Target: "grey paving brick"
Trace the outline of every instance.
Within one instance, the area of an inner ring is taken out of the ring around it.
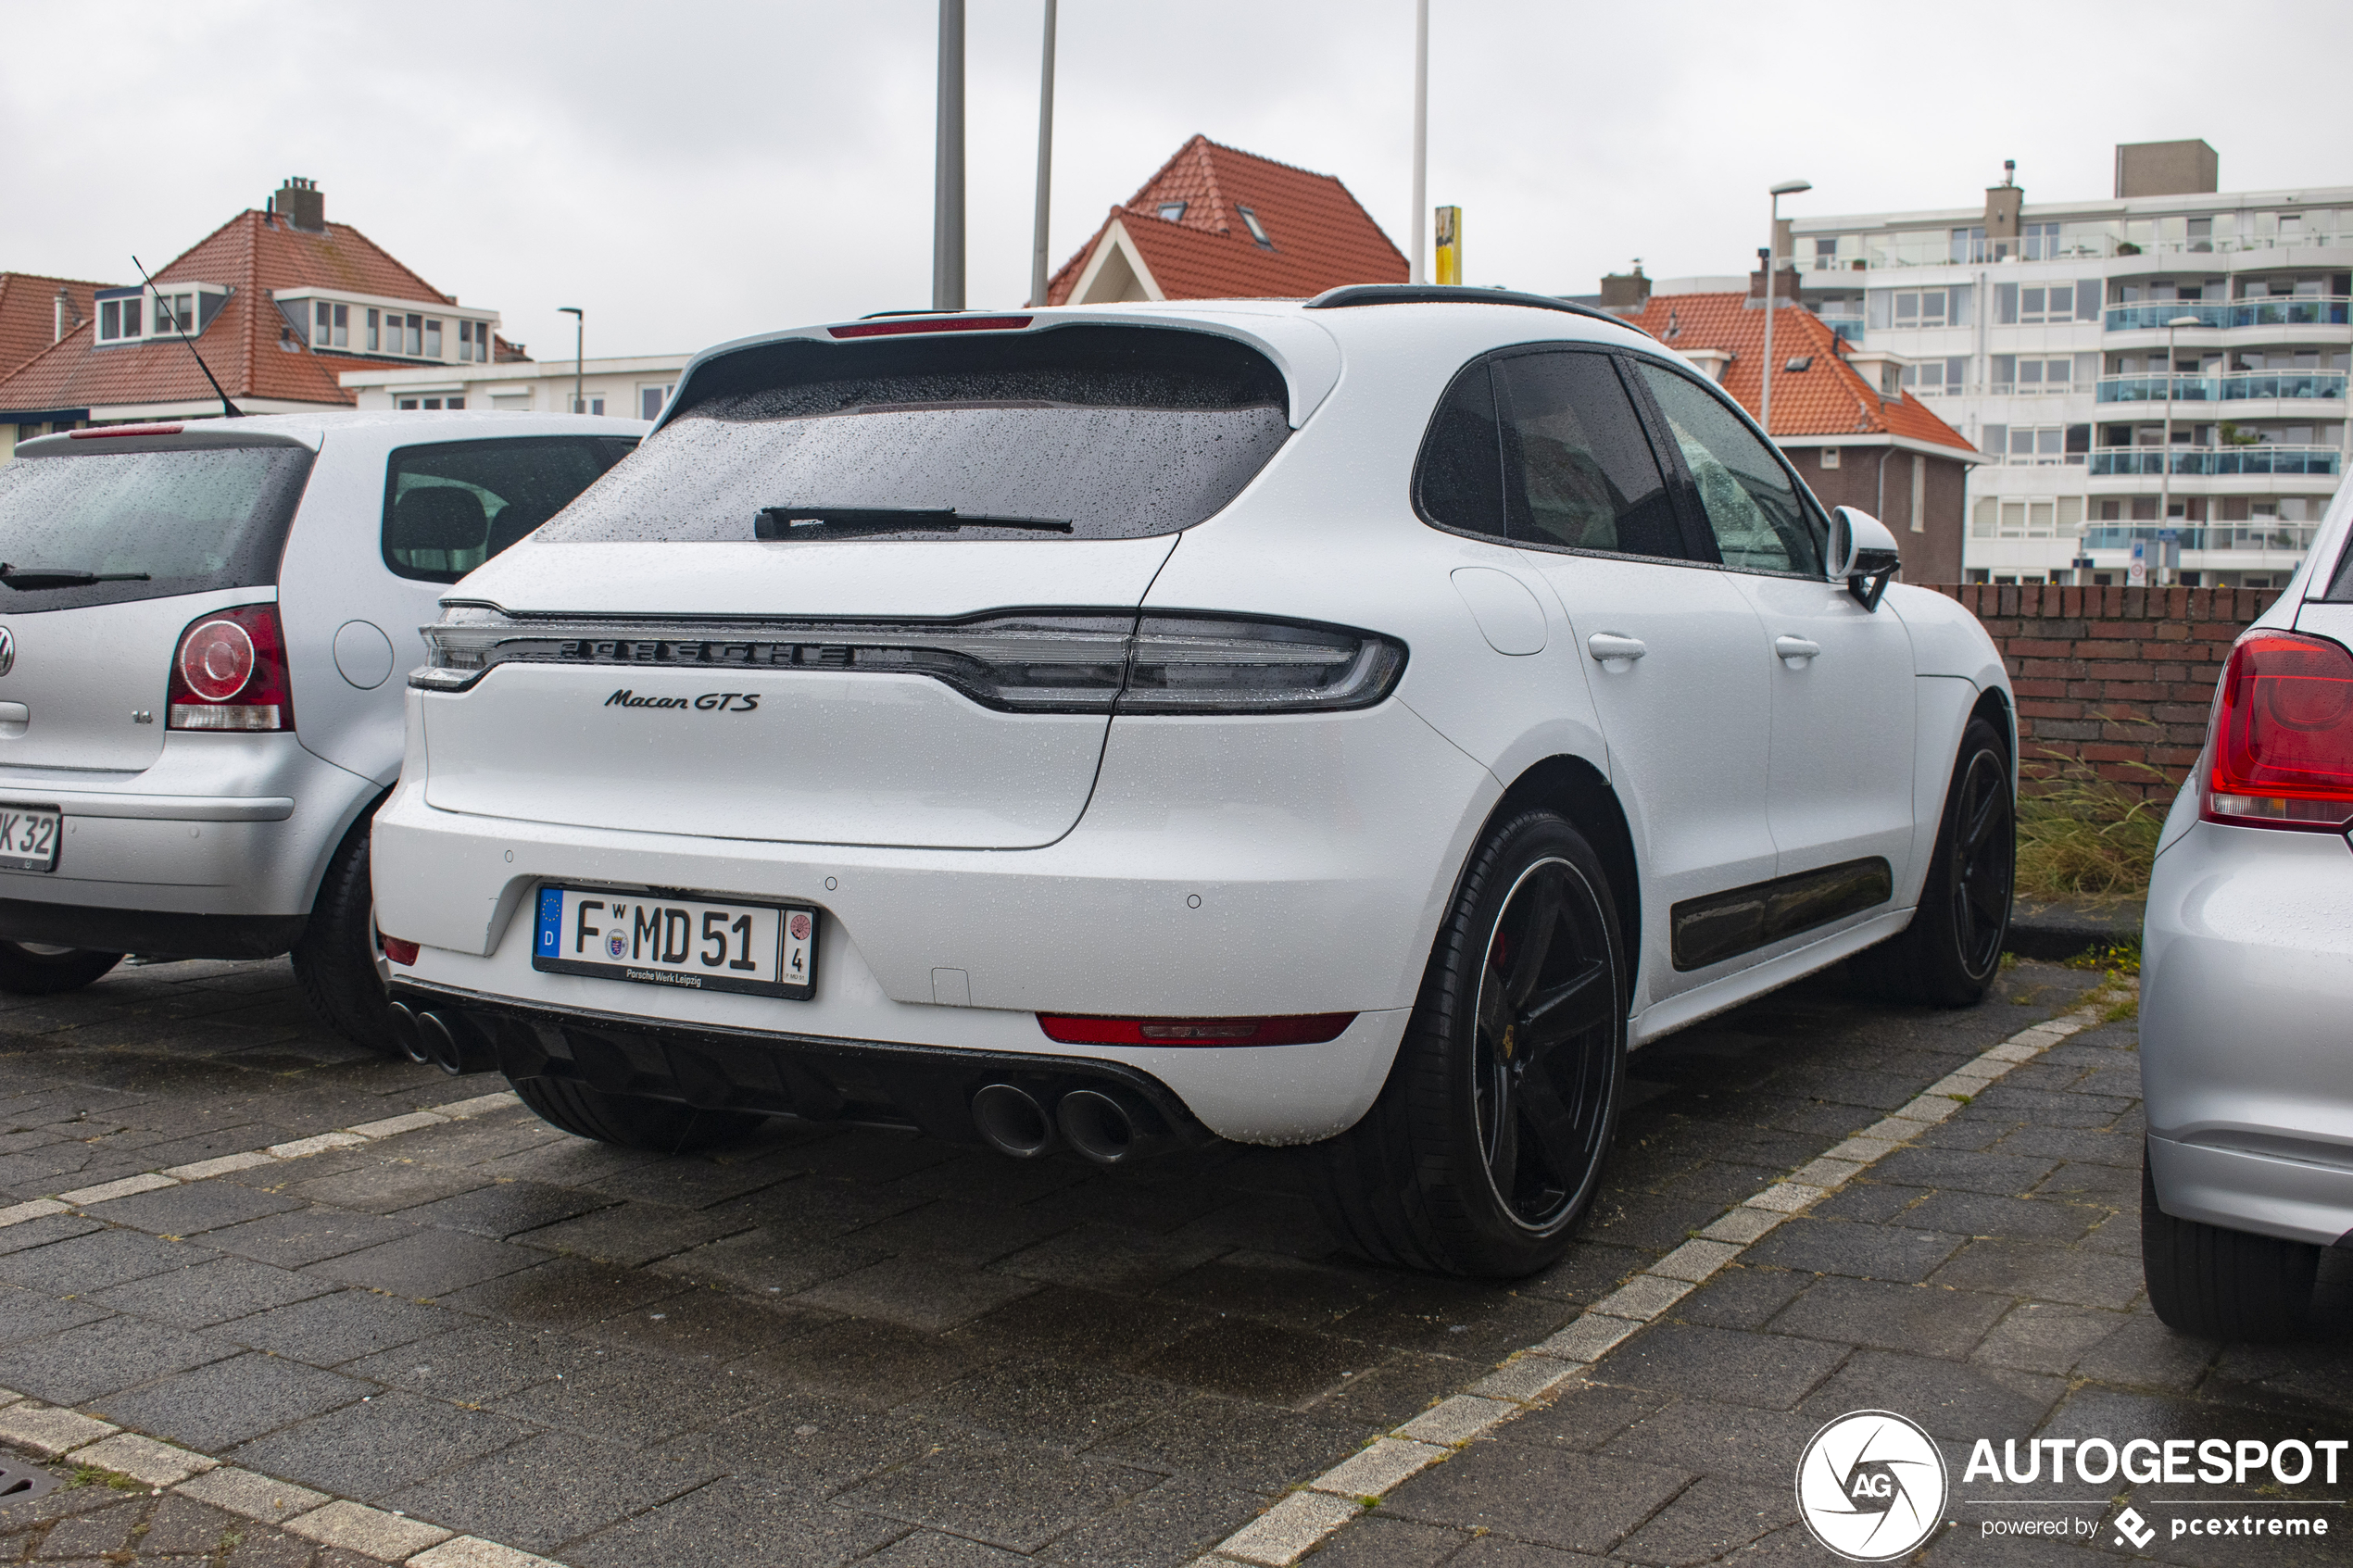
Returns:
[[[831,1318],[769,1300],[755,1300],[708,1288],[684,1287],[583,1325],[582,1336],[601,1342],[648,1349],[698,1361],[733,1361],[822,1325]]]
[[[205,1560],[222,1547],[224,1535],[241,1534],[244,1522],[221,1510],[177,1495],[162,1498],[146,1520],[146,1529],[138,1545],[142,1553],[180,1554]]]
[[[1474,1538],[1462,1530],[1383,1516],[1372,1512],[1346,1527],[1313,1557],[1317,1568],[1430,1568],[1450,1559]]]
[[[2123,1312],[2054,1303],[2020,1301],[1990,1331],[1970,1356],[1980,1363],[2032,1372],[2065,1374],[2083,1354],[2117,1331],[2128,1319]]]
[[[1365,1370],[1381,1357],[1363,1342],[1328,1336],[1311,1335],[1246,1319],[1229,1317],[1217,1319],[1139,1363],[1137,1370],[1147,1375],[1194,1389],[1291,1405],[1336,1386],[1345,1373]]]
[[[1176,1475],[1126,1499],[1061,1536],[1037,1555],[1042,1561],[1097,1568],[1182,1568],[1251,1519],[1265,1505],[1265,1498],[1200,1478]]]
[[[1882,1183],[1870,1179],[1876,1169],[1817,1203],[1809,1212],[1817,1219],[1862,1221],[1876,1223],[1891,1222],[1930,1193],[1931,1188]]]
[[[863,1561],[879,1568],[1014,1568],[1032,1560],[1021,1554],[1011,1552],[965,1538],[925,1530],[916,1530]]]
[[[535,1261],[531,1267],[502,1274],[443,1298],[440,1303],[455,1310],[522,1324],[579,1324],[635,1310],[681,1294],[688,1288],[680,1281],[586,1259],[564,1258]]]
[[[1141,1468],[1208,1477],[1230,1486],[1272,1493],[1306,1480],[1353,1453],[1367,1435],[1360,1424],[1315,1413],[1294,1412],[1233,1399],[1202,1396],[1106,1441],[1090,1452]]]
[[[95,1206],[89,1212],[111,1224],[123,1225],[156,1235],[195,1236],[302,1207],[300,1200],[216,1178],[137,1195]]]
[[[1721,1401],[1780,1409],[1792,1408],[1836,1367],[1847,1353],[1843,1347],[1772,1335],[1755,1335],[1683,1323],[1665,1323],[1654,1325],[1618,1348],[1607,1364],[1612,1380],[1630,1386]]]
[[[553,1434],[532,1437],[485,1455],[436,1478],[399,1489],[382,1499],[384,1505],[457,1530],[525,1550],[543,1553],[570,1539],[594,1532],[709,1482],[718,1472],[666,1455],[650,1455],[572,1435]]]
[[[106,1399],[108,1418],[208,1454],[216,1454],[238,1443],[375,1394],[378,1386],[272,1356],[247,1352]]]
[[[740,1473],[757,1473],[789,1481],[825,1496],[947,1442],[955,1429],[924,1420],[910,1408],[883,1411],[821,1396],[792,1394],[745,1409],[702,1430],[662,1441],[655,1449],[664,1459]]]
[[[1178,1244],[1155,1231],[1088,1220],[1059,1228],[1046,1238],[997,1261],[998,1271],[1017,1277],[1079,1286],[1127,1291],[1144,1291],[1211,1261],[1222,1248],[1213,1243]]]
[[[1556,1299],[1497,1290],[1491,1285],[1414,1277],[1395,1282],[1394,1288],[1343,1318],[1336,1326],[1352,1339],[1491,1362],[1550,1336],[1577,1315],[1577,1309]]]
[[[1770,1322],[1772,1331],[1843,1343],[1908,1350],[1946,1358],[1964,1358],[2012,1305],[2008,1298],[1948,1288],[1828,1276],[1816,1283]]]
[[[1714,1562],[1727,1552],[1796,1522],[1797,1514],[1792,1489],[1759,1486],[1717,1476],[1703,1476],[1621,1542],[1617,1553],[1637,1562],[1684,1565]]]
[[[2119,1209],[2136,1208],[2140,1198],[2138,1170],[2113,1164],[2069,1161],[2061,1164],[2032,1189],[2033,1196]]]
[[[1424,1471],[1390,1495],[1383,1511],[1404,1519],[1471,1529],[1507,1530],[1514,1537],[1591,1554],[1607,1550],[1681,1491],[1692,1478],[1684,1473],[1660,1465],[1498,1443],[1481,1443],[1450,1461]]]
[[[1153,1297],[1136,1298],[1051,1286],[963,1325],[951,1336],[960,1343],[1014,1352],[1029,1353],[1077,1363],[1133,1368],[1186,1334],[1214,1320],[1209,1311]]]
[[[736,1368],[787,1388],[829,1395],[880,1407],[894,1407],[947,1385],[1006,1352],[995,1347],[961,1338],[931,1335],[885,1323],[849,1320],[827,1324],[737,1362]]]
[[[773,1395],[773,1390],[754,1376],[722,1368],[682,1376],[676,1365],[661,1358],[615,1351],[601,1367],[591,1359],[581,1373],[541,1383],[494,1402],[494,1409],[541,1426],[552,1426],[635,1449],[707,1426]]]
[[[2113,1308],[2128,1306],[2142,1291],[2141,1269],[2137,1260],[2102,1255],[2045,1243],[1994,1239],[1971,1242],[1931,1276],[1932,1283],[2046,1301]]]
[[[63,1298],[17,1286],[0,1286],[0,1345],[37,1338],[108,1316],[108,1311],[85,1300]]]
[[[949,1531],[1015,1551],[1028,1552],[1089,1516],[1160,1482],[1152,1472],[1095,1459],[1071,1457],[1028,1444],[976,1436],[962,1439],[837,1496],[837,1504]]]
[[[1323,1394],[1302,1402],[1297,1408],[1318,1415],[1356,1422],[1369,1432],[1384,1431],[1412,1418],[1441,1399],[1487,1375],[1492,1363],[1481,1359],[1436,1357],[1410,1351],[1387,1351],[1366,1369],[1344,1369],[1340,1379]]]
[[[1743,1259],[1747,1264],[1911,1283],[1926,1278],[1965,1244],[1963,1236],[1892,1225],[1797,1218],[1786,1223],[1750,1247]]]
[[[1572,1383],[1551,1402],[1496,1428],[1492,1435],[1496,1441],[1553,1445],[1586,1450],[1599,1449],[1623,1430],[1673,1402],[1671,1396],[1646,1389],[1621,1386],[1598,1380]]]
[[[343,1372],[399,1390],[465,1405],[484,1405],[561,1375],[576,1375],[594,1370],[598,1348],[568,1336],[541,1329],[459,1319],[445,1314],[442,1321],[456,1321],[459,1326],[344,1363]]]
[[[1962,1189],[2014,1196],[2024,1195],[2057,1166],[2058,1161],[2048,1158],[1909,1147],[1886,1156],[1873,1169],[1874,1177],[1885,1182],[1945,1189]]]
[[[352,1499],[371,1501],[508,1446],[532,1434],[526,1425],[495,1413],[459,1409],[400,1393],[389,1393],[364,1402],[348,1404],[237,1447],[227,1456],[239,1465]]]
[[[1820,1422],[1861,1409],[1898,1410],[1939,1437],[1970,1438],[1992,1433],[2033,1432],[2067,1390],[2063,1380],[2005,1369],[1959,1364],[1872,1348],[1858,1351],[1814,1393],[1803,1408]]]
[[[282,1267],[295,1268],[370,1248],[396,1238],[415,1234],[417,1226],[408,1222],[318,1207],[305,1207],[206,1234],[205,1240],[208,1246]]]
[[[527,1246],[632,1266],[671,1257],[748,1229],[745,1222],[668,1206],[642,1203],[622,1203],[517,1235],[513,1239]]]
[[[1762,1325],[1811,1283],[1809,1275],[1791,1270],[1735,1265],[1725,1268],[1670,1309],[1670,1315],[1680,1321],[1729,1328],[1755,1328]]]
[[[185,1333],[127,1316],[115,1316],[0,1349],[0,1385],[61,1407],[76,1405],[236,1354],[238,1347],[216,1336]]]
[[[644,1201],[666,1207],[700,1209],[792,1179],[798,1173],[765,1160],[745,1158],[732,1153],[714,1156],[684,1156],[610,1172],[589,1184],[598,1192],[615,1198]]]
[[[320,1366],[331,1366],[448,1330],[454,1321],[447,1311],[365,1290],[343,1290],[241,1318],[221,1327],[220,1332],[244,1345]]]
[[[816,1502],[786,1484],[758,1477],[725,1477],[637,1516],[567,1549],[567,1558],[584,1568],[705,1568],[713,1563],[759,1562],[779,1568],[834,1568],[892,1541],[906,1531],[902,1524]]]
[[[0,1258],[0,1280],[61,1295],[95,1291],[125,1281],[192,1267],[218,1255],[208,1248],[187,1243],[166,1242],[131,1231],[100,1229]],[[0,1233],[0,1238],[45,1223],[38,1219]]]
[[[2042,1198],[2020,1198],[1975,1192],[1947,1191],[1935,1193],[1904,1213],[1902,1223],[1907,1226],[1975,1237],[2038,1238],[2068,1243],[2082,1238],[2110,1211],[2080,1202]]]
[[[414,1298],[440,1297],[541,1262],[542,1255],[520,1247],[451,1232],[424,1229],[365,1249],[308,1265],[309,1272],[349,1284],[363,1286]]]
[[[107,1306],[185,1328],[202,1327],[323,1294],[337,1287],[331,1283],[237,1257],[221,1256],[196,1267],[150,1276],[108,1288],[93,1298]]]
[[[148,1510],[144,1501],[121,1501],[115,1505],[63,1519],[52,1528],[41,1545],[39,1556],[51,1560],[88,1559],[99,1560],[108,1553],[125,1553]]]
[[[506,1238],[591,1212],[614,1201],[599,1194],[582,1193],[535,1182],[495,1182],[400,1210],[402,1219],[495,1239]]]
[[[1151,1417],[1176,1411],[1187,1401],[1186,1392],[1154,1381],[1102,1368],[1072,1367],[1024,1358],[1000,1362],[906,1406],[907,1412],[1053,1446],[1080,1449],[1110,1438]]]
[[[1601,1451],[1614,1457],[1655,1464],[1667,1458],[1693,1469],[1768,1486],[1788,1485],[1793,1477],[1795,1459],[1822,1421],[1806,1411],[1771,1411],[1688,1397],[1673,1400],[1620,1430],[1603,1445]]]

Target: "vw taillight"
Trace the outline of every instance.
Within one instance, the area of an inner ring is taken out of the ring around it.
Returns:
[[[218,611],[199,618],[184,631],[176,647],[170,672],[168,727],[176,730],[244,731],[291,731],[295,727],[284,639],[277,612],[273,605],[251,605]]]
[[[2353,819],[2353,653],[2335,642],[2303,634],[2256,628],[2244,634],[2233,647],[2219,684],[2209,742],[2211,761],[2201,795],[2205,821],[2239,825],[2334,832]]]

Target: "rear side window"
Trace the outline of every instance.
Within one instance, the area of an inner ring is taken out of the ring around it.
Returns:
[[[45,610],[274,583],[287,528],[309,472],[313,454],[300,446],[272,445],[26,455],[0,469],[0,610]]]
[[[1509,356],[1495,364],[1504,413],[1504,443],[1514,537],[1542,545],[1671,558],[1685,555],[1678,519],[1656,458],[1616,369],[1606,355],[1579,352],[1546,352]]]
[[[396,449],[388,464],[381,550],[386,566],[400,577],[451,583],[544,524],[626,456],[636,445],[635,438],[558,436],[434,444]]]
[[[1174,533],[1221,511],[1268,462],[1289,435],[1287,386],[1273,363],[1245,345],[1211,334],[1153,328],[1070,327],[1038,332],[821,343],[805,339],[754,346],[702,367],[679,392],[679,412],[647,442],[638,458],[539,535],[542,541],[739,541],[758,539],[1112,539]]]
[[[1501,440],[1491,366],[1482,360],[1462,373],[1442,399],[1416,465],[1414,486],[1417,509],[1426,520],[1460,532],[1499,535],[1505,532]]]

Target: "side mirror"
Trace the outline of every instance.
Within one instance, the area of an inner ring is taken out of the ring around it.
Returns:
[[[1895,538],[1879,520],[1852,507],[1841,506],[1832,511],[1829,547],[1829,578],[1845,580],[1850,593],[1867,611],[1875,611],[1888,583],[1900,570],[1900,553]]]

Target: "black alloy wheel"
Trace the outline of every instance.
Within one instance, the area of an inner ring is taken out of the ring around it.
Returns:
[[[1948,873],[1954,931],[1963,967],[1970,972],[1989,972],[1996,966],[2009,920],[2016,865],[2016,828],[2007,759],[1994,748],[1981,748],[1969,757],[1954,788],[1957,798]]]
[[[1615,1127],[1624,1070],[1629,967],[1614,893],[1598,855],[1578,829],[1556,812],[1524,810],[1491,826],[1472,856],[1434,943],[1416,1003],[1380,1096],[1353,1127],[1316,1147],[1315,1194],[1326,1221],[1352,1251],[1375,1262],[1479,1277],[1519,1278],[1557,1261],[1597,1188]]]
[[[1598,1114],[1613,1093],[1617,1044],[1612,1011],[1617,1001],[1613,955],[1599,905],[1567,861],[1553,857],[1528,866],[1506,896],[1480,972],[1472,1064],[1479,1145],[1490,1186],[1510,1218],[1534,1235],[1549,1234],[1582,1203],[1606,1138],[1606,1118]]]
[[[1935,843],[1915,914],[1905,931],[1854,958],[1852,972],[1867,990],[1885,999],[1945,1008],[1970,1007],[1984,998],[1997,972],[2009,922],[2016,870],[2016,815],[2010,756],[2005,731],[1982,714],[1969,720],[1961,737]]]

